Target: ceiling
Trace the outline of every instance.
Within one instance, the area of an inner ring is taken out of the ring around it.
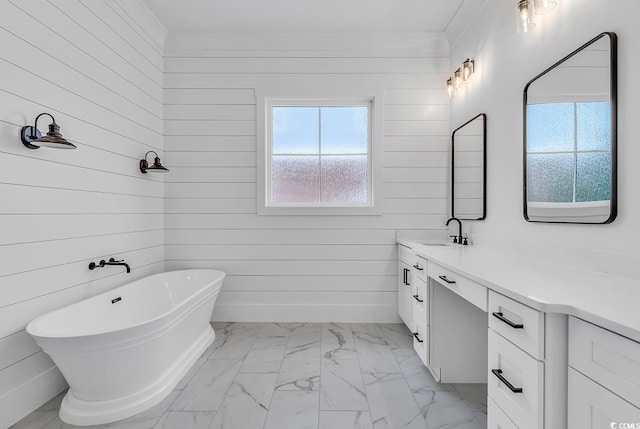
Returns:
[[[465,0],[268,0],[143,0],[169,32],[210,33],[388,33],[441,32],[445,31]]]

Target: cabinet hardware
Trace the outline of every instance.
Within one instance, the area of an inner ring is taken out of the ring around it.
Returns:
[[[415,338],[419,343],[423,343],[424,341],[425,340],[421,340],[418,335],[418,332],[414,332],[416,333],[413,333],[413,335]]]
[[[491,369],[492,373],[504,384],[514,393],[522,393],[523,389],[522,388],[514,387],[502,374],[502,370],[500,369]]]
[[[410,284],[409,280],[408,275],[410,271],[409,269],[404,268],[404,284],[406,285],[410,285]]]
[[[425,268],[423,268],[419,266],[417,265],[419,264],[415,264],[414,266],[413,264],[413,268],[418,269],[416,270],[421,271]]]
[[[425,301],[421,299],[420,299],[418,295],[413,295],[413,298],[417,301],[421,303]]]
[[[492,315],[506,324],[515,329],[523,329],[523,324],[518,324],[504,317],[502,312],[493,312]]]
[[[440,275],[439,278],[449,284],[454,284],[456,283],[455,280],[450,280],[445,276],[447,275]]]

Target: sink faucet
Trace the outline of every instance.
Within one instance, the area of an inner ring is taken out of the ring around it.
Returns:
[[[108,260],[110,261],[105,261],[104,259],[99,261],[98,265],[94,262],[89,263],[89,269],[92,270],[99,267],[103,267],[107,265],[116,265],[125,266],[126,268],[126,272],[129,273],[131,272],[130,267],[127,263],[124,262],[124,260],[115,260],[113,257]]]
[[[465,243],[467,242],[463,243],[462,230],[462,224],[461,220],[455,217],[452,217],[447,220],[446,225],[447,227],[451,221],[454,221],[458,222],[458,227],[459,231],[458,232],[458,236],[453,236],[454,238],[454,243],[467,244]]]

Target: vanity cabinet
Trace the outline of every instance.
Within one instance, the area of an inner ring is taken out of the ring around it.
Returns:
[[[640,343],[634,341],[574,317],[570,317],[569,324],[568,425],[569,429],[608,428],[606,427],[624,428],[623,423],[628,428],[640,427]]]
[[[488,315],[489,335],[488,395],[492,403],[513,426],[519,429],[554,429],[566,426],[566,377],[565,373],[566,361],[566,316],[546,314],[500,294],[490,290],[489,295]],[[497,418],[491,420],[490,428],[504,427],[497,424]],[[552,353],[546,354],[546,348],[552,349]]]
[[[412,311],[412,295],[413,273],[411,266],[412,261],[415,257],[411,249],[401,245],[398,245],[398,283],[397,288],[398,314],[408,328],[413,330]]]

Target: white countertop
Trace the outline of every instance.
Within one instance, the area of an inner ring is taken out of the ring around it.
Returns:
[[[432,246],[409,241],[399,241],[403,245],[409,247],[416,253],[426,259],[458,272],[462,275],[490,289],[544,312],[569,314],[581,318],[640,342],[640,281],[564,266],[539,259],[527,257],[493,248],[475,245],[465,246],[460,245]]]

